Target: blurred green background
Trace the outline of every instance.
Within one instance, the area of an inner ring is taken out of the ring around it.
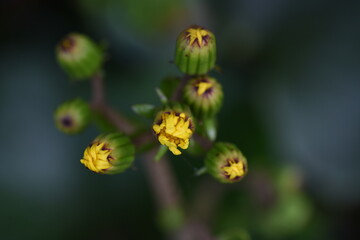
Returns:
[[[181,186],[183,196],[189,203],[197,201],[200,208],[193,213],[208,225],[213,235],[223,239],[297,239],[359,239],[360,187],[360,30],[360,1],[221,0],[173,0],[83,0],[79,1],[13,0],[2,0],[0,4],[0,130],[1,134],[0,201],[0,239],[163,239],[156,217],[156,210],[140,157],[136,159],[135,167],[118,176],[97,175],[85,169],[79,162],[85,147],[98,133],[94,126],[77,136],[65,136],[53,126],[53,110],[64,101],[79,96],[90,99],[90,83],[72,83],[56,64],[53,48],[63,36],[74,31],[85,33],[108,46],[109,60],[105,67],[107,99],[117,108],[132,117],[131,105],[137,103],[158,103],[154,89],[164,77],[180,74],[172,62],[177,34],[191,24],[197,24],[212,30],[217,38],[218,61],[223,73],[213,73],[223,85],[225,95],[224,106],[219,115],[219,140],[235,143],[247,155],[250,172],[242,182],[230,186],[219,184],[209,176],[195,177],[193,172],[201,166],[202,158],[185,155],[171,158],[171,163]]]

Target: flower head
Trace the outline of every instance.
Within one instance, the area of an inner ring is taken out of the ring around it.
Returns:
[[[189,80],[184,89],[183,96],[185,102],[190,106],[192,111],[196,117],[204,118],[211,117],[217,113],[220,109],[222,104],[223,97],[223,93],[221,85],[215,79],[206,75],[204,76],[196,77]]]
[[[197,95],[200,96],[201,96],[210,89],[213,85],[213,83],[209,82],[208,83],[205,79],[204,81],[200,81],[195,85],[197,88]]]
[[[83,164],[90,170],[97,173],[112,174],[123,172],[125,170],[129,167],[134,159],[134,147],[130,142],[129,138],[119,133],[111,133],[113,134],[102,135],[98,137],[85,149],[83,158],[79,161]]]
[[[89,38],[87,36],[77,33],[71,33],[61,40],[59,44],[57,45],[56,50],[57,59],[60,65],[72,78],[81,80],[93,76],[96,72],[100,70],[104,58],[103,53],[100,47]]]
[[[77,100],[72,100],[64,103],[59,106],[56,110],[54,116],[55,124],[59,130],[67,134],[75,134],[80,132],[88,125],[90,117],[90,109],[87,103],[80,99],[75,99]]]
[[[225,175],[229,176],[229,179],[232,180],[236,178],[236,177],[240,177],[244,175],[245,171],[244,170],[244,166],[243,162],[242,162],[235,158],[236,159],[230,159],[232,158],[228,159],[228,165],[225,166],[221,168],[225,173]]]
[[[191,118],[184,112],[176,112],[172,110],[160,112],[153,126],[153,129],[158,139],[161,144],[167,146],[171,152],[175,155],[180,155],[181,153],[178,147],[183,149],[187,149],[189,145],[189,141],[193,133],[193,124]]]
[[[226,183],[232,183],[241,180],[246,174],[248,170],[247,161],[240,151],[235,145],[227,143],[217,142],[213,147],[208,153],[205,160],[205,164],[209,173],[221,182]]]
[[[212,32],[208,30],[198,26],[192,26],[180,33],[177,39],[175,58],[175,63],[182,72],[189,75],[200,75],[205,74],[214,67],[216,59],[216,48],[215,37]]]
[[[208,43],[207,41],[209,37],[209,31],[206,30],[200,27],[195,27],[187,29],[186,34],[186,38],[189,42],[189,45],[197,44],[200,48]]]
[[[105,171],[111,167],[110,161],[112,160],[110,154],[112,151],[112,149],[107,149],[104,147],[105,143],[102,143],[96,142],[87,147],[84,153],[83,159],[79,161],[84,164],[86,167],[92,171],[97,172],[101,172]]]

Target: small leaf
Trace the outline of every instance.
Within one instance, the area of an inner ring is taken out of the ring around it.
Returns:
[[[155,89],[157,94],[160,99],[160,101],[164,104],[165,104],[169,101],[168,100],[165,94],[158,88]]]
[[[200,168],[195,171],[195,176],[199,176],[204,174],[207,173],[207,169],[206,166],[204,166]]]
[[[217,122],[215,118],[209,118],[211,119],[206,119],[204,122],[205,131],[207,136],[211,141],[215,141],[217,134]]]
[[[136,104],[132,106],[132,110],[139,115],[150,118],[153,118],[156,111],[156,109],[154,105],[148,104]]]
[[[162,145],[159,147],[159,149],[156,155],[155,156],[154,160],[156,161],[154,162],[157,162],[164,156],[167,151],[168,148],[166,146]]]

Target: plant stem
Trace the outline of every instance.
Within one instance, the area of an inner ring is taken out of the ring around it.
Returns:
[[[184,75],[180,80],[180,82],[172,95],[170,99],[172,101],[179,101],[181,99],[183,90],[186,84],[190,78],[190,76],[188,75]]]
[[[150,182],[150,185],[153,191],[155,199],[159,209],[166,209],[170,207],[178,207],[180,204],[180,195],[177,189],[178,189],[176,185],[175,180],[169,166],[167,159],[164,156],[162,160],[155,163],[154,158],[157,151],[156,147],[148,152],[144,156],[146,160],[145,163],[144,161]]]
[[[105,116],[111,124],[112,124],[120,131],[128,135],[132,134],[136,131],[136,127],[124,117],[107,104],[105,99],[104,84],[104,80],[101,74],[99,72],[93,76],[92,81],[92,97],[91,106],[94,110],[99,112]]]

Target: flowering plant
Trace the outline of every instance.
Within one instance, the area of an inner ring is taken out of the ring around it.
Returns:
[[[74,134],[83,130],[88,124],[94,114],[100,115],[108,122],[116,128],[115,132],[102,132],[86,148],[80,162],[91,171],[101,174],[116,174],[124,171],[131,167],[135,159],[135,153],[141,153],[146,161],[149,174],[149,180],[152,184],[159,207],[160,224],[165,231],[175,232],[184,227],[187,220],[178,196],[178,191],[175,180],[167,163],[166,154],[169,149],[170,155],[193,154],[202,154],[204,159],[204,166],[196,171],[196,175],[208,173],[221,183],[233,183],[242,180],[248,171],[247,160],[238,148],[233,144],[216,141],[217,135],[216,117],[222,105],[224,95],[222,86],[219,81],[210,75],[210,71],[215,68],[216,56],[216,42],[214,34],[207,29],[197,26],[191,26],[180,33],[176,43],[175,56],[175,64],[184,76],[167,79],[156,91],[161,101],[161,106],[155,106],[151,104],[139,104],[133,105],[134,112],[142,116],[153,119],[152,126],[140,127],[113,109],[105,101],[103,89],[103,76],[104,52],[99,45],[85,35],[76,33],[70,34],[61,41],[56,48],[56,54],[60,65],[72,79],[77,80],[91,79],[93,91],[92,100],[88,103],[82,100],[68,101],[59,106],[55,113],[55,123],[59,130],[68,134]]]

